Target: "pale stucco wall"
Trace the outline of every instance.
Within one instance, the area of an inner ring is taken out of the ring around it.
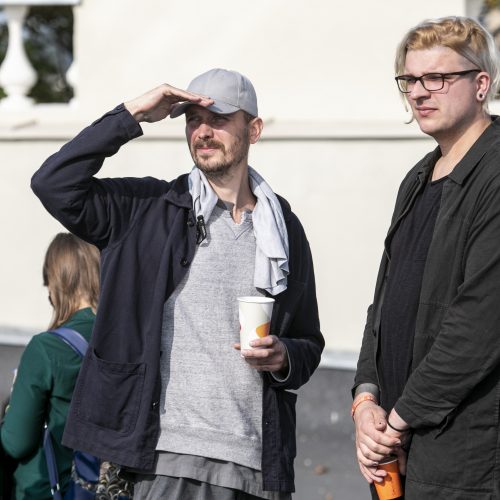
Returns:
[[[239,70],[250,77],[258,91],[262,116],[266,118],[322,120],[400,118],[401,109],[395,84],[392,80],[394,48],[407,29],[425,18],[465,13],[466,0],[451,0],[408,2],[397,0],[371,1],[281,0],[244,2],[239,0],[220,0],[208,4],[199,0],[189,2],[154,0],[139,2],[135,0],[85,0],[75,10],[77,21],[77,51],[81,85],[80,98],[85,110],[93,113],[166,81],[177,86],[186,86],[194,76],[212,67],[226,67]]]

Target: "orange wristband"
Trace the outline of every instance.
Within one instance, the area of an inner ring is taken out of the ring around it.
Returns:
[[[366,394],[353,402],[351,410],[351,416],[354,420],[354,415],[356,410],[360,404],[366,401],[371,401],[375,403],[376,404],[378,404],[378,402],[374,395],[370,394]]]

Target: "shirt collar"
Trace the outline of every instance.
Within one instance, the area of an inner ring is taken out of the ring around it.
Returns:
[[[491,116],[492,122],[484,131],[453,170],[448,176],[452,180],[458,184],[462,185],[466,179],[471,173],[479,162],[490,149],[493,143],[499,140],[500,136],[500,118],[497,116]]]

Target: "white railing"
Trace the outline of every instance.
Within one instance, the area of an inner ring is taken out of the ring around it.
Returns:
[[[74,5],[79,4],[81,0],[0,0],[0,7],[3,7],[3,13],[7,22],[9,37],[6,55],[0,67],[0,84],[7,96],[0,101],[0,107],[4,109],[19,110],[30,108],[34,102],[27,95],[37,80],[37,74],[26,55],[24,47],[22,27],[29,8],[33,6],[50,5]],[[71,76],[75,74],[75,59],[66,73],[70,75],[71,84],[75,83]]]

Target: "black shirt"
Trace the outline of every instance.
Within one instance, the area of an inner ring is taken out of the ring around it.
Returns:
[[[381,330],[378,362],[381,391],[380,404],[388,413],[402,393],[411,369],[415,325],[424,268],[439,208],[443,186],[446,176],[436,181],[428,183],[423,190],[416,198],[413,206],[402,220],[393,237],[390,246],[391,262],[386,291],[381,313]]]

